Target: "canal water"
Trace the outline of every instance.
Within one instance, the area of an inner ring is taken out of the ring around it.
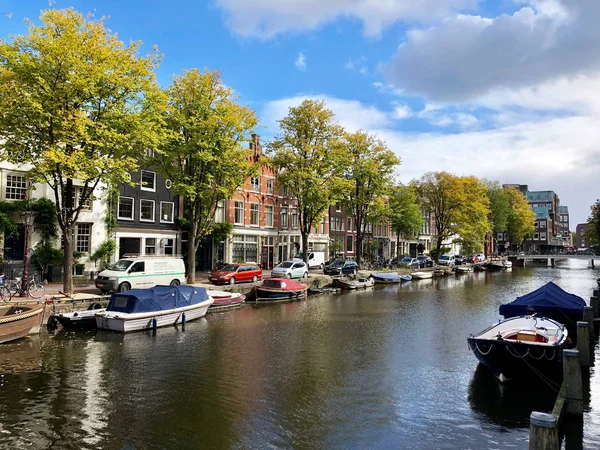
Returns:
[[[181,328],[159,329],[155,336],[146,332],[123,335],[108,333],[56,333],[0,346],[0,449],[252,449],[256,448],[333,449],[399,448],[416,449],[527,449],[529,413],[533,410],[550,411],[557,394],[542,382],[532,385],[499,385],[486,369],[479,366],[467,346],[467,336],[498,320],[498,306],[551,281],[588,300],[598,274],[579,262],[570,262],[558,268],[530,268],[498,273],[478,273],[327,296],[316,296],[302,302],[244,307],[239,310],[212,315]],[[584,448],[600,448],[600,384],[592,368],[592,394],[586,405],[584,424]]]

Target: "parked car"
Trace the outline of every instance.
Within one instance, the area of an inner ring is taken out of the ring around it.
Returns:
[[[405,257],[401,260],[400,265],[401,267],[405,267],[413,269],[416,269],[420,267],[420,263],[418,259],[416,258],[409,257]]]
[[[417,257],[417,259],[419,262],[419,268],[433,267],[433,262],[431,258],[430,257],[423,255],[421,255]]]
[[[318,268],[323,269],[325,265],[325,258],[324,252],[320,251],[308,251],[308,265],[309,269]],[[303,261],[303,255],[301,251],[294,256],[293,261]]]
[[[453,255],[444,255],[440,257],[439,262],[440,265],[450,266],[454,266],[455,264],[455,256]]]
[[[358,271],[358,265],[355,261],[347,260],[338,260],[327,266],[324,268],[323,272],[328,275],[356,274]]]
[[[465,263],[466,263],[464,256],[460,255],[454,255],[454,264],[457,265],[461,265]]]
[[[212,272],[209,278],[209,281],[214,284],[230,284],[232,285],[239,282],[256,282],[262,279],[262,269],[257,265],[253,263],[246,263],[244,264],[228,264],[218,271]]]
[[[308,278],[308,266],[302,261],[285,261],[280,264],[273,269],[271,273],[272,277],[286,277],[290,279],[293,278]]]
[[[185,267],[183,259],[172,257],[153,257],[142,256],[121,259],[106,269],[100,272],[95,280],[95,286],[104,293],[112,291],[126,292],[134,288],[149,288],[159,285],[169,285],[173,286],[185,284]]]

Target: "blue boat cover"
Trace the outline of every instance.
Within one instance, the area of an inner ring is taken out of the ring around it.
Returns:
[[[168,310],[198,304],[209,299],[206,289],[202,287],[188,286],[156,286],[149,289],[133,289],[126,292],[113,294],[106,311],[128,313],[144,313]]]
[[[540,288],[530,293],[520,297],[508,304],[501,305],[499,309],[500,314],[507,318],[530,314],[535,312],[552,318],[559,317],[556,319],[564,323],[556,312],[574,319],[572,320],[580,320],[583,316],[583,309],[586,304],[582,298],[573,294],[568,293],[552,282],[550,282]]]
[[[392,272],[390,273],[381,273],[371,274],[370,276],[376,279],[378,279],[388,281],[399,281],[400,279],[398,273]]]

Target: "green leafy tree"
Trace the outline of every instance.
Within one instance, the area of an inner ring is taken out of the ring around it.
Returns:
[[[588,219],[587,226],[584,236],[588,241],[590,246],[594,252],[594,253],[599,254],[600,252],[600,200],[597,200],[591,207],[591,213]]]
[[[345,176],[348,183],[348,192],[341,204],[353,215],[356,231],[356,247],[361,249],[368,223],[374,223],[380,214],[382,198],[387,195],[394,181],[394,173],[396,168],[400,163],[399,158],[390,150],[384,142],[363,131],[359,131],[352,133],[345,133],[343,144],[348,161]],[[360,265],[360,250],[356,255],[356,262]]]
[[[510,209],[507,221],[507,228],[510,238],[511,245],[521,245],[524,239],[535,232],[535,225],[536,215],[532,210],[524,194],[514,187],[507,187],[505,190],[509,198]]]
[[[490,202],[486,185],[480,180],[473,176],[468,176],[464,177],[459,177],[460,187],[460,194],[464,199],[460,207],[456,213],[456,219],[455,228],[461,242],[466,252],[473,253],[481,251],[487,234],[492,230],[492,225],[489,219],[491,215]]]
[[[420,231],[423,225],[424,221],[421,209],[422,207],[417,190],[413,185],[408,186],[400,185],[393,189],[389,198],[389,205],[388,214],[392,230],[396,235],[396,241],[397,245],[396,254],[400,257],[400,243],[401,237],[406,237],[410,238]]]
[[[182,196],[185,204],[184,213],[188,224],[187,283],[195,283],[196,254],[200,244],[210,233],[218,203],[231,198],[236,191],[256,169],[256,161],[250,161],[250,151],[242,146],[258,122],[254,111],[237,103],[232,90],[223,84],[220,72],[214,71],[191,69],[174,78],[172,85],[167,90],[169,103],[166,121],[170,135],[159,149],[156,163],[164,175],[172,181],[174,192]]]
[[[16,164],[28,164],[32,167],[27,176],[37,182],[47,183],[52,190],[64,247],[64,292],[73,293],[72,267],[75,227],[84,204],[102,184],[124,182],[128,172],[137,168],[137,157],[143,149],[154,147],[160,134],[158,125],[162,116],[160,97],[153,70],[159,59],[155,52],[144,58],[138,55],[139,42],[124,44],[104,26],[103,20],[91,21],[72,9],[42,11],[40,27],[29,22],[28,34],[13,37],[11,41],[0,44],[0,158]],[[76,185],[81,187],[79,207],[74,204]]]
[[[343,129],[334,122],[334,113],[327,109],[323,101],[305,100],[300,106],[290,108],[287,116],[279,121],[280,133],[268,146],[272,158],[271,162],[278,174],[278,184],[288,189],[289,195],[296,202],[299,212],[299,224],[302,237],[302,249],[304,262],[308,260],[308,237],[314,224],[319,223],[329,207],[339,201],[347,183],[343,176],[347,161],[345,151],[340,142]]]

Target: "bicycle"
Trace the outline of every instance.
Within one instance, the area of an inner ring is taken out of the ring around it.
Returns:
[[[4,274],[0,274],[0,301],[4,302],[12,300],[11,299],[12,295],[10,290],[7,284],[6,283],[5,276]]]
[[[13,280],[9,280],[7,283],[8,288],[9,289],[11,296],[21,295],[30,296],[34,298],[38,298],[42,297],[45,293],[45,288],[43,284],[37,280],[37,274],[34,273],[31,278],[28,282],[26,287],[23,289],[22,282],[22,277],[17,277]]]

